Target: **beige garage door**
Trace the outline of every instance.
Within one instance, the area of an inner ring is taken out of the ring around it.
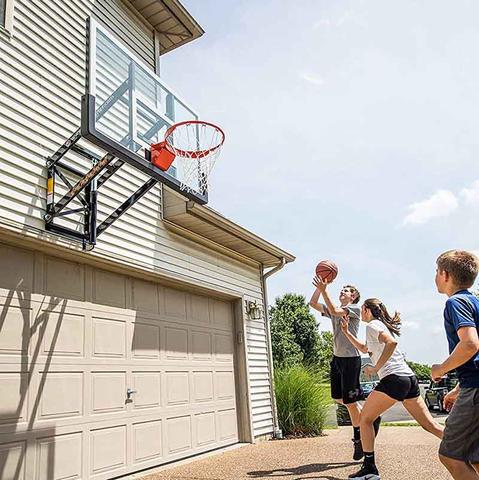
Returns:
[[[109,478],[238,442],[236,410],[232,305],[228,302],[193,294],[33,252],[0,245],[0,363],[1,400],[0,405],[0,478],[4,480],[18,478],[31,480]]]

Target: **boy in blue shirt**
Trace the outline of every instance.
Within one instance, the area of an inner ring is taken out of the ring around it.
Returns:
[[[440,460],[448,470],[455,480],[479,480],[479,303],[479,299],[467,289],[473,285],[479,270],[479,260],[474,254],[464,251],[452,250],[444,253],[437,258],[436,285],[439,293],[445,294],[449,297],[446,303],[444,313],[444,322],[449,348],[450,355],[443,363],[432,366],[431,377],[437,381],[448,372],[456,370],[459,381],[457,387],[444,397],[444,406],[451,411],[447,421],[439,451]]]

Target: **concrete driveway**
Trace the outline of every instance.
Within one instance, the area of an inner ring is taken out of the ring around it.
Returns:
[[[352,461],[351,427],[342,427],[335,430],[326,430],[325,436],[317,438],[263,442],[257,445],[249,445],[188,463],[143,477],[142,480],[212,480],[277,479],[282,478],[290,480],[308,479],[323,480],[339,480],[345,479],[356,470],[359,464]],[[383,427],[379,435],[376,452],[378,466],[383,480],[410,480],[416,478],[430,480],[445,480],[451,478],[437,458],[438,440],[418,427]]]

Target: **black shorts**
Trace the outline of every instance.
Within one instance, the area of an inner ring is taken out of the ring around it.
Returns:
[[[331,384],[331,395],[334,400],[342,400],[344,404],[348,404],[353,403],[361,399],[360,375],[361,369],[361,357],[339,357],[333,356],[333,359],[331,363],[331,372],[330,376]]]
[[[417,379],[415,375],[411,376],[390,374],[381,379],[379,383],[374,390],[381,392],[398,401],[402,402],[404,400],[420,397],[420,391]]]

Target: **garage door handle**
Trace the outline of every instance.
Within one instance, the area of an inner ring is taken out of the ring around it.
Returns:
[[[129,388],[127,390],[127,397],[130,398],[132,394],[137,393],[137,391],[135,390],[133,390]]]

